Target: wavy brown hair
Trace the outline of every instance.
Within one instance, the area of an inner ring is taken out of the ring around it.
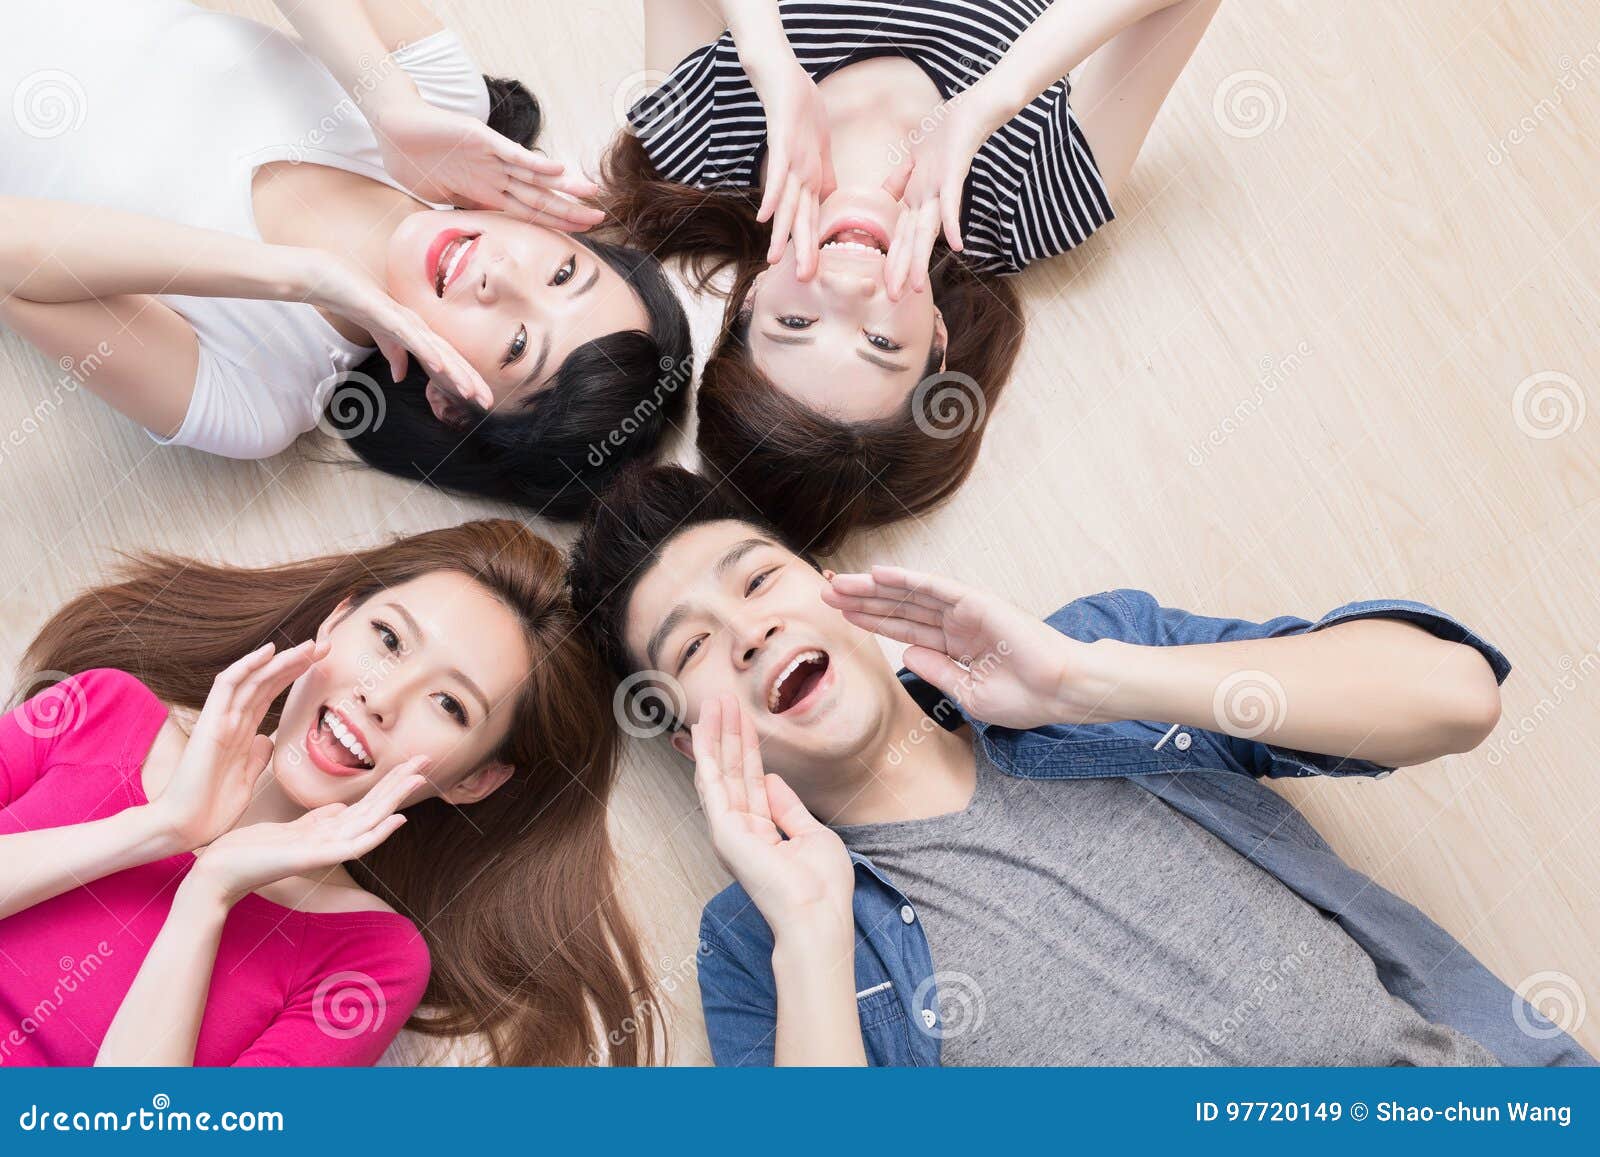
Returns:
[[[518,522],[498,518],[418,534],[370,549],[256,569],[221,566],[165,555],[132,555],[118,580],[77,596],[51,618],[25,652],[23,671],[68,675],[109,666],[138,676],[164,703],[200,709],[217,675],[239,657],[272,640],[284,649],[310,637],[346,597],[358,605],[387,589],[435,572],[460,572],[482,585],[518,616],[533,659],[507,737],[493,757],[516,769],[507,783],[480,802],[461,807],[432,798],[406,809],[407,823],[364,859],[347,865],[360,883],[416,922],[432,956],[432,971],[419,1013],[407,1026],[434,1037],[484,1033],[496,1064],[576,1064],[600,1055],[617,1064],[649,1063],[661,1042],[651,1015],[653,985],[636,935],[618,898],[606,803],[615,773],[618,742],[603,664],[582,638],[564,590],[563,559],[555,548]],[[600,1035],[614,1026],[637,1024],[637,1032],[612,1032],[607,1050]],[[276,727],[282,696],[267,715],[267,727]]]
[[[747,341],[749,316],[741,307],[755,278],[764,268],[769,229],[755,219],[760,192],[752,189],[697,189],[661,179],[636,136],[623,132],[609,150],[603,172],[607,208],[634,241],[660,259],[685,258],[697,289],[707,290],[720,271],[734,269],[721,334],[704,367],[697,400],[697,444],[706,473],[745,495],[794,541],[810,551],[829,552],[854,530],[888,524],[933,508],[953,495],[976,463],[985,423],[1011,373],[1024,330],[1020,301],[1008,280],[979,272],[968,260],[939,244],[930,272],[930,289],[948,330],[944,375],[929,375],[908,394],[903,411],[889,418],[849,423],[821,414],[784,393],[755,365]]]

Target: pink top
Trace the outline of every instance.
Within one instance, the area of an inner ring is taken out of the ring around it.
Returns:
[[[421,999],[431,967],[426,945],[410,919],[393,912],[312,913],[291,909],[251,892],[235,905],[225,920],[196,1049],[195,1065],[369,1065],[380,1056]],[[91,1065],[107,1030],[170,909],[176,886],[195,861],[193,853],[183,853],[95,880],[0,920],[0,1065]],[[97,820],[145,802],[141,766],[168,712],[144,683],[120,670],[100,669],[73,676],[0,718],[0,836]]]

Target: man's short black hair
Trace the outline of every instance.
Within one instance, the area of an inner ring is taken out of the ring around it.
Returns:
[[[571,551],[567,580],[572,602],[593,644],[614,672],[624,678],[638,669],[625,644],[627,613],[633,591],[674,537],[696,526],[719,521],[738,521],[791,550],[795,549],[772,524],[730,490],[678,466],[636,464],[624,470],[591,507]],[[796,550],[806,561],[816,566],[810,557]]]

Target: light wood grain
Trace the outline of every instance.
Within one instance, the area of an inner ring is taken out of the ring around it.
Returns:
[[[1384,595],[1432,601],[1479,628],[1518,664],[1505,689],[1506,719],[1483,749],[1379,781],[1298,782],[1282,788],[1351,863],[1425,910],[1514,988],[1554,972],[1589,1009],[1574,1035],[1600,1053],[1600,668],[1600,159],[1588,130],[1600,117],[1600,10],[1580,1],[1369,4],[1226,4],[1159,119],[1111,226],[1088,247],[1020,278],[1031,329],[1015,380],[991,417],[986,450],[969,486],[943,510],[848,548],[845,565],[891,559],[980,582],[1043,614],[1081,592],[1134,585],[1194,611],[1251,617],[1319,613],[1350,599]],[[234,463],[163,449],[80,391],[28,426],[59,373],[9,334],[0,339],[0,649],[10,663],[50,609],[104,572],[116,549],[159,548],[249,564],[370,543],[392,534],[500,511],[296,453],[269,463]],[[637,0],[583,0],[570,4],[438,0],[437,8],[491,71],[526,79],[545,103],[551,152],[593,158],[616,127],[616,92],[644,66]],[[726,882],[704,842],[687,768],[666,745],[632,745],[614,811],[626,885],[670,994],[675,1061],[708,1061],[691,966],[699,905]],[[1567,374],[1571,400],[1595,411],[1557,437],[1533,437],[1512,406],[1520,382],[1537,373]],[[1251,71],[1269,100],[1265,132],[1230,135],[1216,99]],[[717,314],[709,302],[696,312],[701,348]],[[268,3],[225,5],[273,21]]]

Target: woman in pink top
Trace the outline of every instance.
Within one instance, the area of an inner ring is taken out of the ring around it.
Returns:
[[[637,941],[617,900],[605,819],[617,748],[606,683],[594,655],[578,642],[557,551],[518,523],[497,519],[426,533],[366,551],[251,571],[159,556],[137,559],[123,581],[81,595],[46,624],[24,659],[38,693],[0,720],[0,1065],[370,1065],[404,1025],[441,1035],[481,1032],[499,1063],[581,1063],[610,1027],[629,1022],[651,985]],[[655,1040],[647,1019],[634,1034],[613,1034],[610,1061],[648,1060]],[[187,730],[170,709],[199,712]]]

